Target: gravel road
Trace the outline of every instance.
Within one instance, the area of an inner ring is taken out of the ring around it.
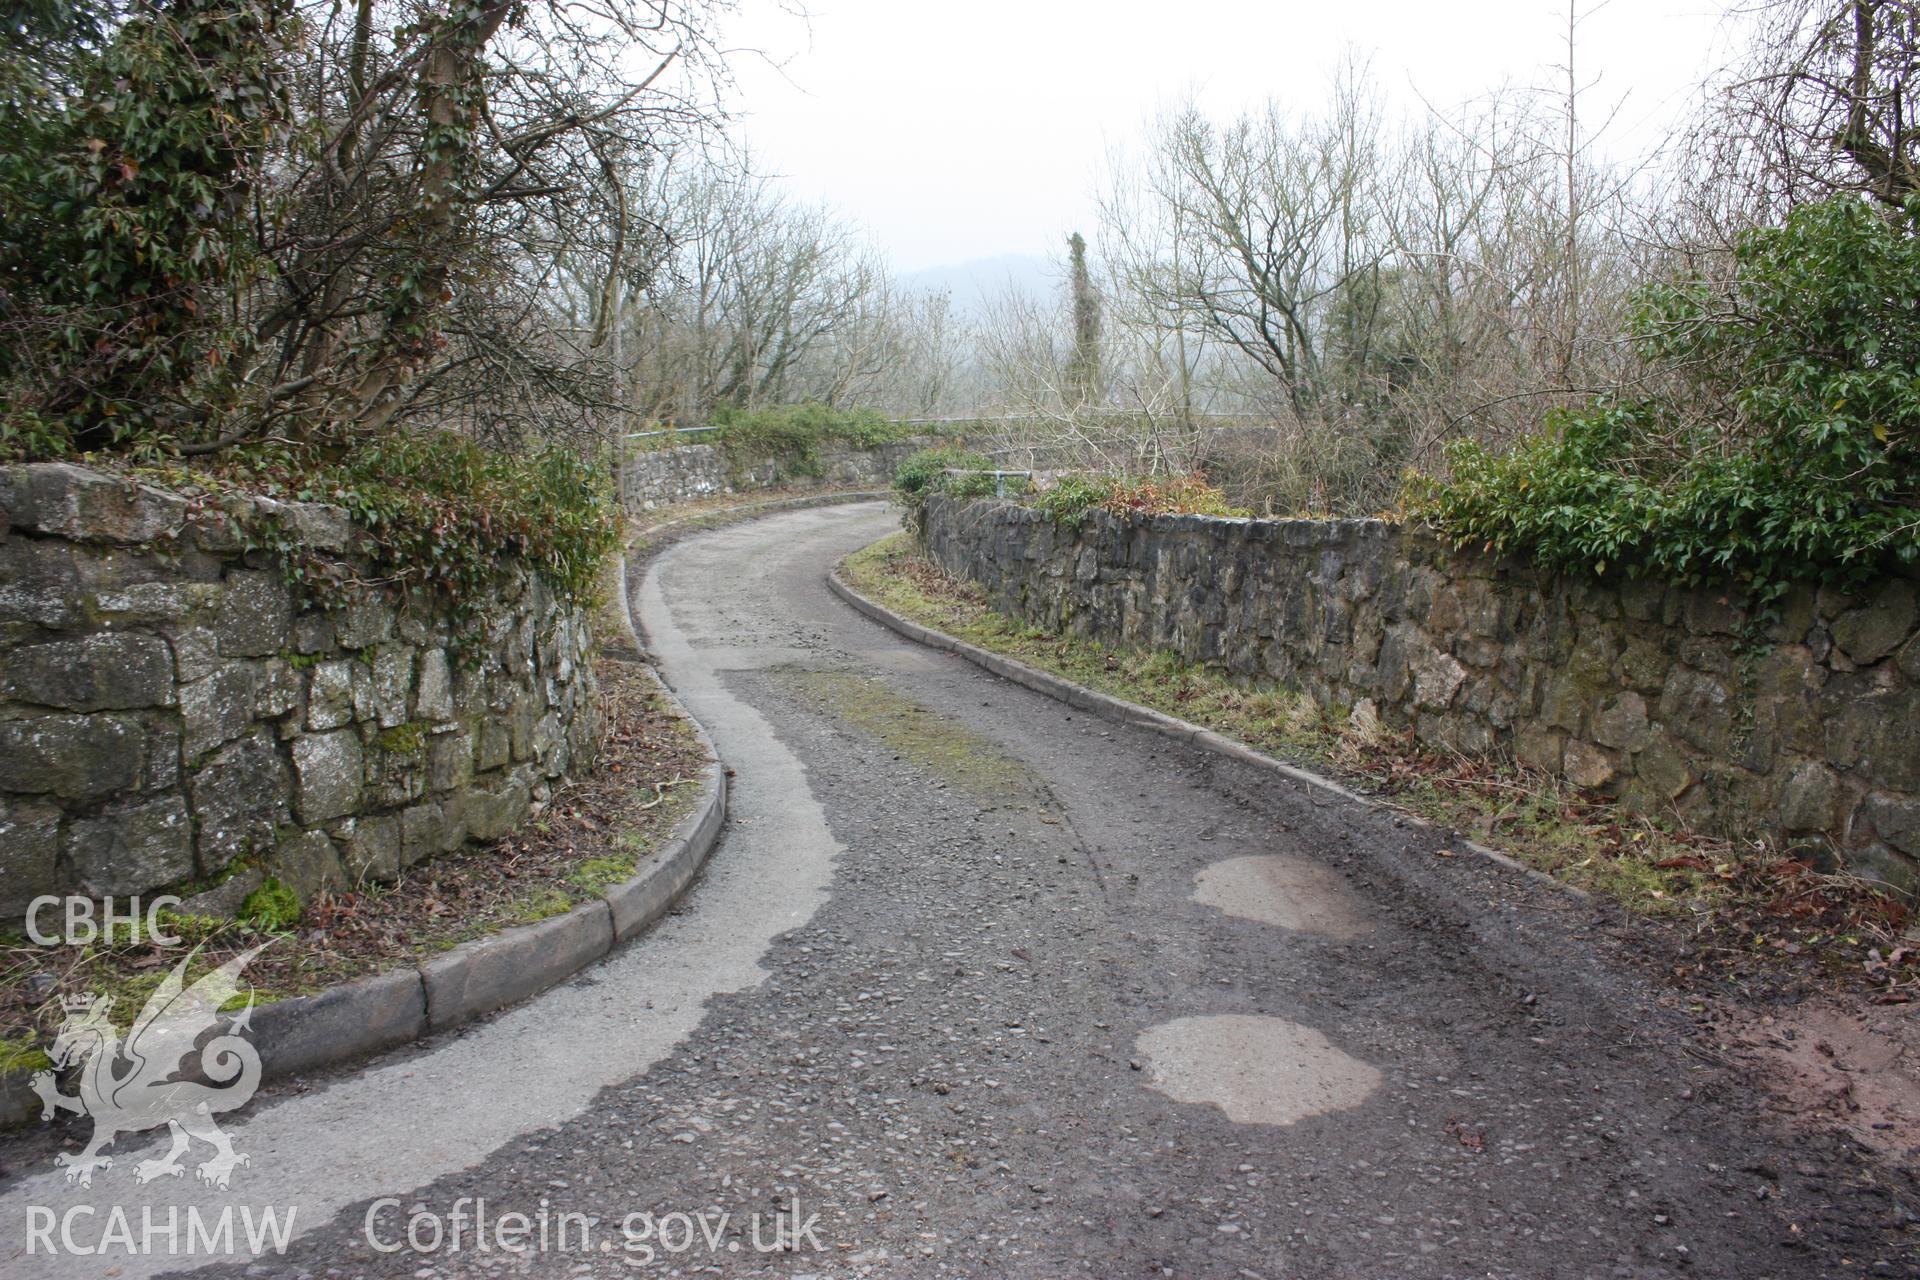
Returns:
[[[311,1091],[271,1097],[237,1138],[279,1197],[302,1205],[301,1233],[284,1256],[228,1269],[230,1275],[537,1276],[1525,1277],[1790,1277],[1915,1274],[1895,1238],[1912,1220],[1875,1172],[1839,1141],[1773,1129],[1753,1092],[1623,958],[1632,927],[1449,847],[1441,834],[1077,712],[891,635],[831,597],[823,578],[836,559],[895,527],[885,506],[868,503],[787,513],[689,538],[654,561],[635,603],[650,650],[735,772],[733,818],[704,878],[656,933],[534,1004]],[[334,1127],[317,1136],[295,1122],[325,1100]]]

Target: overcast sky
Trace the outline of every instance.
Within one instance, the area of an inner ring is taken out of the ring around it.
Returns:
[[[811,0],[806,20],[781,12],[773,0],[748,0],[728,31],[730,44],[762,50],[774,62],[738,57],[740,130],[762,169],[781,174],[797,197],[825,200],[863,224],[902,272],[1005,254],[1055,254],[1069,229],[1092,231],[1092,192],[1110,147],[1136,139],[1150,117],[1193,89],[1210,110],[1224,116],[1269,99],[1310,108],[1348,51],[1367,57],[1382,88],[1413,111],[1425,100],[1450,104],[1495,87],[1556,84],[1564,54],[1565,7],[1538,0],[1386,0],[1305,4],[1284,0],[968,0]],[[1598,76],[1593,103],[1625,101],[1611,139],[1616,150],[1636,148],[1668,129],[1702,74],[1726,57],[1721,5],[1713,0],[1614,0],[1583,18],[1577,55],[1584,82]]]

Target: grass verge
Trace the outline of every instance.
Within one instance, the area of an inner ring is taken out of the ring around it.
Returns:
[[[466,941],[572,910],[628,877],[667,839],[695,801],[707,753],[639,665],[604,660],[598,669],[607,734],[594,770],[560,790],[539,816],[516,832],[486,845],[470,845],[410,867],[393,883],[365,885],[315,901],[282,928],[195,916],[166,916],[167,930],[200,949],[188,971],[188,981],[271,936],[273,942],[246,971],[260,1002],[286,998],[417,962]],[[114,997],[113,1020],[124,1028],[185,952],[124,931],[101,943],[40,948],[18,934],[0,937],[0,1064],[33,1062],[62,1019],[61,998],[84,993]]]
[[[1386,726],[1320,707],[1309,697],[1278,686],[1245,683],[1167,653],[1116,649],[1042,630],[993,610],[978,585],[953,577],[919,554],[909,535],[901,533],[847,557],[840,569],[848,585],[907,618],[1095,689],[1208,727],[1277,758],[1328,774],[1415,816],[1482,841],[1571,884],[1608,896],[1637,913],[1667,918],[1694,934],[1688,949],[1702,967],[1724,975],[1815,973],[1864,984],[1898,1000],[1920,994],[1920,949],[1901,936],[1910,921],[1909,905],[1854,877],[1826,875],[1757,844],[1746,846],[1692,832],[1509,762],[1437,750]]]

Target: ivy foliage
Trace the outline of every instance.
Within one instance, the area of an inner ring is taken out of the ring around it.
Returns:
[[[1857,197],[1841,196],[1795,209],[1780,226],[1748,231],[1736,245],[1732,280],[1678,279],[1645,293],[1633,333],[1644,356],[1668,376],[1666,392],[1642,397],[1610,396],[1549,416],[1546,430],[1501,452],[1468,441],[1451,447],[1452,479],[1412,481],[1407,506],[1462,544],[1530,554],[1553,567],[1598,574],[1614,566],[1687,584],[1730,581],[1760,605],[1775,600],[1796,580],[1859,582],[1891,566],[1920,564],[1920,200],[1892,214]]]
[[[236,369],[247,346],[243,327],[225,306],[263,267],[251,221],[250,183],[261,152],[286,121],[283,51],[295,28],[288,0],[175,0],[171,4],[132,3],[118,16],[105,4],[24,7],[8,26],[0,72],[0,99],[7,108],[9,136],[0,158],[0,453],[49,457],[79,449],[159,445],[183,425],[218,417],[237,395]]]
[[[200,483],[289,501],[326,503],[342,510],[364,533],[362,549],[383,581],[398,591],[417,588],[440,592],[448,603],[457,633],[465,631],[509,558],[527,566],[565,600],[593,604],[605,558],[619,546],[620,512],[608,478],[561,444],[531,442],[515,456],[485,448],[456,433],[392,429],[331,460],[311,448],[236,450],[209,469],[159,477],[172,482]],[[270,518],[249,532],[258,548],[274,553],[295,585],[313,598],[325,599],[345,568],[313,553],[294,530]]]
[[[617,544],[617,510],[606,482],[569,448],[535,439],[498,452],[451,433],[369,417],[352,432],[331,430],[327,406],[280,402],[278,442],[198,450],[194,441],[225,440],[227,419],[262,408],[269,393],[245,381],[263,323],[260,285],[275,278],[263,244],[293,236],[283,187],[303,146],[290,96],[303,35],[293,0],[25,0],[0,21],[0,99],[10,133],[0,149],[0,460],[98,455],[168,468],[169,483],[340,506],[366,533],[366,551],[395,590],[428,587],[444,592],[458,621],[468,622],[509,558],[527,564],[564,597],[583,601],[596,589],[600,561]],[[421,78],[429,117],[419,166],[423,186],[453,189],[469,177],[459,130],[472,128],[477,99],[467,102],[485,24],[469,4],[434,19],[450,33]],[[429,314],[445,293],[445,274],[403,264],[392,272],[383,325],[414,361],[432,337]],[[247,531],[257,547],[277,553],[294,583],[321,597],[347,569],[321,559],[269,516]],[[445,193],[424,192],[413,223],[454,217]],[[201,450],[213,454],[189,473],[172,460]],[[432,36],[432,25],[398,29],[401,40]]]

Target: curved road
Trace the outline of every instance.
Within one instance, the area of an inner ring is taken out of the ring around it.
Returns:
[[[1678,1024],[1615,957],[1609,928],[1560,894],[1467,857],[1441,859],[1442,836],[1083,714],[897,638],[830,597],[823,580],[834,560],[895,527],[884,505],[871,503],[793,512],[697,536],[660,556],[637,595],[638,619],[664,673],[736,772],[731,823],[705,874],[673,917],[601,966],[523,1008],[324,1085],[265,1098],[236,1140],[255,1160],[235,1181],[249,1199],[302,1206],[293,1248],[232,1275],[540,1275],[1387,1277],[1781,1277],[1898,1273],[1877,1249],[1900,1211],[1835,1144],[1776,1136],[1731,1074],[1689,1051]],[[546,1251],[501,1252],[503,1216],[548,1227]],[[0,1202],[9,1221],[55,1189],[41,1174],[14,1181]],[[14,1256],[6,1275],[103,1275],[101,1264],[44,1265]]]

